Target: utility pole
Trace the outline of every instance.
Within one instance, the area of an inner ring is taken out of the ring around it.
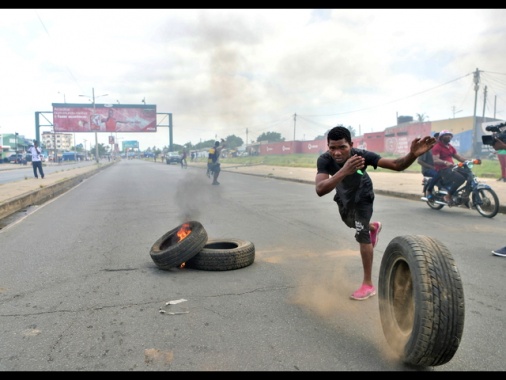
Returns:
[[[248,128],[246,128],[246,139],[245,144],[247,147],[248,143]]]
[[[474,111],[473,116],[473,147],[474,155],[478,157],[479,157],[481,152],[480,146],[478,142],[478,135],[479,135],[476,115],[477,107],[477,99],[479,87],[480,77],[480,72],[477,67],[476,69],[473,76],[473,81],[475,85],[474,87],[475,93]]]
[[[455,115],[460,112],[462,112],[462,110],[460,110],[456,111],[456,107],[454,106],[452,106],[453,119],[454,117],[455,119]]]
[[[95,150],[96,162],[98,165],[99,161],[99,157],[98,140],[98,134],[96,129],[95,132]],[[92,94],[93,114],[93,118],[95,115],[95,99],[94,88],[92,88]],[[109,94],[105,94],[97,96],[97,98],[100,97],[106,96]],[[80,95],[78,96],[85,97],[89,97],[86,95]],[[90,127],[92,127],[91,124],[94,121],[90,121]]]
[[[99,161],[99,157],[98,140],[98,134],[96,130],[95,131],[95,150],[96,162],[98,165]],[[92,88],[92,92],[93,112],[93,117],[95,114],[95,99],[94,88]],[[90,126],[91,128],[91,124],[90,122]]]
[[[485,118],[485,112],[487,96],[487,86],[485,86],[484,89],[484,100],[483,105],[482,122],[483,122]]]
[[[293,141],[295,141],[296,131],[296,112],[294,115],[294,134]]]
[[[54,147],[53,152],[54,150],[53,159],[53,163],[57,163],[58,161],[56,145],[56,131],[54,127],[53,128],[53,133],[54,131],[53,137]]]

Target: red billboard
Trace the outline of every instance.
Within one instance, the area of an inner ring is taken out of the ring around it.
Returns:
[[[86,104],[53,103],[53,123],[55,132],[146,132],[156,132],[156,105],[100,104],[91,105]]]

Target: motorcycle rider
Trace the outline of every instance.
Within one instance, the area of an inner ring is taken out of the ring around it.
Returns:
[[[435,168],[438,172],[448,193],[444,196],[444,200],[450,207],[453,205],[452,196],[457,189],[467,180],[466,191],[470,194],[472,178],[468,178],[468,174],[459,170],[460,169],[453,170],[454,162],[454,158],[460,162],[466,161],[466,158],[457,153],[456,149],[450,142],[454,135],[448,130],[442,130],[439,135],[438,143],[432,148],[432,152]]]
[[[435,169],[434,164],[433,155],[431,149],[418,157],[417,161],[421,168],[422,175],[426,177],[431,177],[427,185],[426,191],[424,195],[425,199],[423,200],[430,200],[433,196],[432,192],[435,184],[437,183],[440,178],[439,176],[439,172]],[[438,139],[439,137],[439,132],[435,132],[433,138]]]

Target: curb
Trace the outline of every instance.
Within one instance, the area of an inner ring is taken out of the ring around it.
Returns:
[[[30,206],[39,205],[52,199],[62,194],[98,172],[108,167],[108,165],[106,165],[76,176],[71,178],[65,179],[61,181],[43,188],[23,194],[7,201],[0,205],[0,219],[4,219],[21,210]]]

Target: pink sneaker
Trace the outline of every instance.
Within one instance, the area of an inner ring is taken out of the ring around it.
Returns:
[[[374,286],[364,285],[363,285],[349,297],[352,299],[357,300],[364,300],[369,298],[375,295],[376,294],[376,290]]]
[[[382,226],[381,222],[372,222],[371,225],[375,226],[375,229],[370,231],[370,237],[373,248],[377,245],[379,238],[379,233],[381,232]]]

